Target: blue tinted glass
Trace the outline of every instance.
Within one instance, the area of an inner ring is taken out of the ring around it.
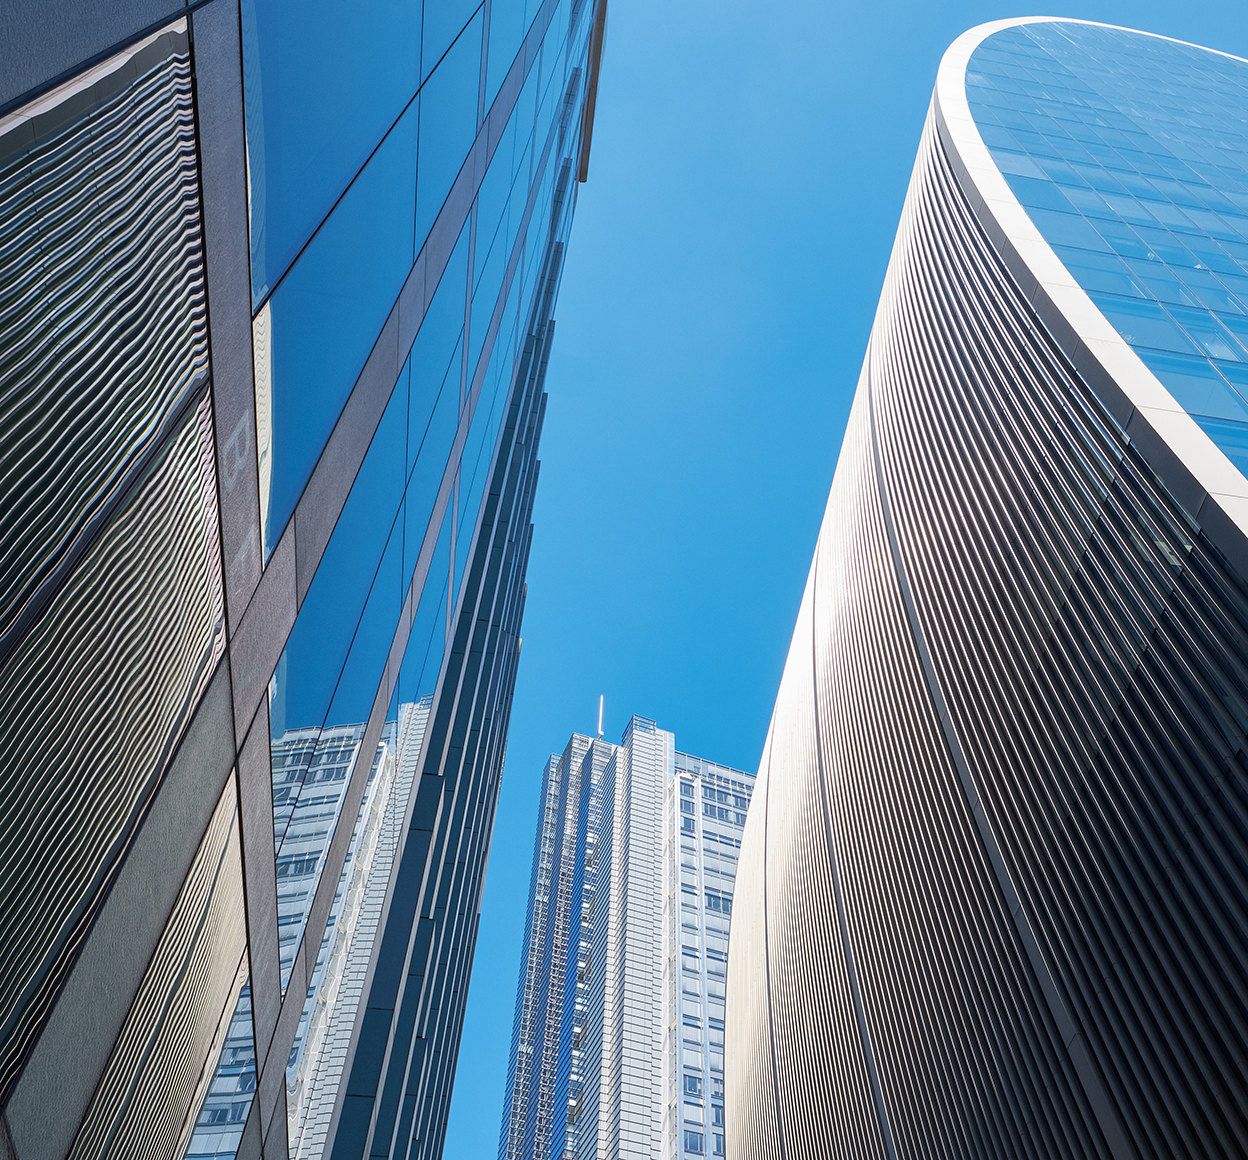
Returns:
[[[479,11],[447,52],[425,83],[420,94],[419,166],[417,174],[416,214],[416,237],[420,246],[434,222],[473,143],[477,128],[483,14]]]
[[[403,524],[397,518],[362,615],[327,716],[327,726],[366,721],[371,713],[390,647],[397,629],[403,601]]]
[[[1157,352],[1141,352],[1142,359],[1181,405],[1191,414],[1248,422],[1248,406],[1243,399],[1207,359],[1196,356],[1164,355]]]
[[[489,167],[478,191],[477,206],[476,243],[473,280],[475,285],[488,258],[493,252],[491,246],[499,227],[501,216],[511,190],[514,176],[515,149],[518,124],[513,111],[513,115],[497,146]]]
[[[451,516],[449,508],[441,528],[414,619],[399,676],[398,694],[401,702],[415,701],[433,692],[444,652],[447,622],[447,603],[450,560]]]
[[[471,373],[475,373],[475,369],[500,293],[509,255],[500,243],[496,241],[472,299],[468,366]]]
[[[967,66],[967,95],[982,137],[1019,200],[1081,286],[1170,391],[1242,470],[1248,462],[1244,400],[1248,385],[1248,257],[1244,159],[1248,154],[1248,63],[1198,48],[1105,27],[1045,22],[1002,30],[982,42]]]
[[[400,391],[395,391],[374,437],[290,634],[270,690],[271,733],[276,740],[295,730],[321,728],[400,505],[402,493],[405,432],[403,413],[408,401]]]
[[[360,746],[398,623],[401,601],[402,524],[396,521],[380,564],[315,751],[290,808],[290,818],[276,853],[281,983],[286,988],[307,917],[320,877],[325,855],[337,829],[348,781],[361,752]],[[291,787],[285,782],[281,787],[288,795]]]
[[[406,391],[395,390],[295,623],[270,689],[271,760],[273,781],[281,978],[283,989],[289,980],[308,911],[320,877],[324,856],[336,829],[341,806],[398,623],[402,602],[403,523],[396,515],[401,508],[405,438]]]
[[[457,593],[471,543],[471,532],[476,522],[485,488],[488,482],[499,431],[511,398],[514,322],[519,300],[519,279],[514,279],[504,308],[500,325],[483,380],[472,422],[461,456],[458,501],[458,513],[453,590]]]
[[[417,448],[408,483],[405,511],[407,549],[405,553],[404,575],[411,576],[438,493],[458,428],[461,408],[459,402],[461,348],[457,346],[454,358],[437,395],[436,404],[422,427],[413,429],[413,446]]]
[[[303,765],[298,793],[276,852],[276,874],[280,975],[283,991],[289,983],[300,939],[329,842],[336,827],[351,770],[360,753],[365,725],[361,723],[323,730],[311,758]],[[274,746],[274,757],[287,753],[287,743],[281,741]],[[304,740],[288,736],[288,743]]]
[[[425,5],[423,41],[421,48],[421,81],[428,77],[466,26],[472,17],[483,5],[482,0],[433,0]]]
[[[431,417],[445,392],[454,396],[453,406],[457,409],[459,404],[462,354],[460,343],[464,326],[467,288],[466,284],[469,243],[469,226],[463,230],[426,312],[409,357],[411,384],[410,404],[408,420],[407,467],[409,475],[424,445]]]
[[[524,39],[527,28],[525,17],[526,0],[492,0],[488,52],[485,108],[489,109]]]
[[[1196,415],[1194,419],[1243,474],[1248,475],[1248,422],[1237,422]]]
[[[500,420],[507,404],[500,389],[491,397],[482,394],[466,441],[460,467],[454,588],[457,594],[470,547],[493,454]]]
[[[266,305],[271,333],[271,480],[266,511],[262,513],[267,556],[279,537],[413,263],[413,206],[412,175],[415,164],[415,104],[382,145]]]
[[[271,289],[416,92],[421,44],[421,5],[410,0],[376,0],[365,5],[347,5],[334,0],[242,0],[243,54],[250,195],[253,292],[257,302]]]

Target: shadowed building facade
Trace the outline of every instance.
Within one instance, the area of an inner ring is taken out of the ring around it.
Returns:
[[[516,671],[554,307],[579,183],[586,179],[605,12],[604,0],[389,0],[363,6],[271,0],[144,0],[116,5],[14,0],[0,16],[0,728],[6,757],[0,789],[0,1157],[430,1157],[441,1155]]]
[[[943,59],[768,737],[741,853],[728,975],[726,1071],[729,1157],[1238,1158],[1248,1150],[1248,476],[1248,62],[1163,38],[1081,22],[1034,20],[983,25],[957,40]]]

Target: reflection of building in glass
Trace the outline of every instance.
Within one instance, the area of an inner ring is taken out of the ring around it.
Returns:
[[[1081,22],[1041,20],[989,24],[967,33],[945,53],[770,729],[741,855],[728,976],[727,1107],[731,1156],[1239,1157],[1248,1154],[1248,993],[1247,788],[1248,468],[1248,62],[1158,37]]]
[[[187,1160],[216,1160],[220,1157],[234,1157],[238,1152],[244,1128],[254,1098],[256,1085],[256,1061],[249,987],[244,978],[220,1047],[215,1070],[205,1092],[184,1154]]]
[[[544,777],[500,1144],[500,1160],[671,1155],[723,1154],[723,1076],[724,978],[737,849],[753,776],[674,751],[674,737],[643,717],[632,717],[619,746],[574,733],[563,754],[550,756]]]
[[[213,0],[96,8],[67,41],[45,4],[14,0],[0,58],[0,296],[7,305],[0,353],[0,740],[7,758],[0,784],[0,1107],[17,1156],[439,1156],[442,1147],[516,670],[555,301],[579,184],[586,179],[606,0],[487,0],[483,5],[324,5],[293,20],[286,0]],[[46,740],[53,732],[76,757],[73,779]]]

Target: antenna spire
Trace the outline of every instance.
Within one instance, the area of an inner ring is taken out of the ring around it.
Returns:
[[[597,735],[598,739],[601,739],[603,735],[603,695],[600,694],[598,714],[598,722]]]

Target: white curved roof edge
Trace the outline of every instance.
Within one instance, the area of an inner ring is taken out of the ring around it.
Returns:
[[[1039,285],[1074,330],[1084,346],[1119,387],[1134,411],[1165,443],[1207,495],[1213,499],[1241,532],[1248,538],[1248,480],[1160,382],[1077,283],[1030,218],[992,158],[969,109],[964,78],[971,55],[984,40],[1003,29],[1035,23],[1053,22],[1111,28],[1119,26],[1059,17],[1027,17],[985,23],[963,33],[945,53],[940,64],[932,105],[976,190],[964,190],[974,203],[980,198]],[[1121,30],[1182,44],[1189,43],[1130,29]],[[1225,57],[1230,54],[1192,45]]]

